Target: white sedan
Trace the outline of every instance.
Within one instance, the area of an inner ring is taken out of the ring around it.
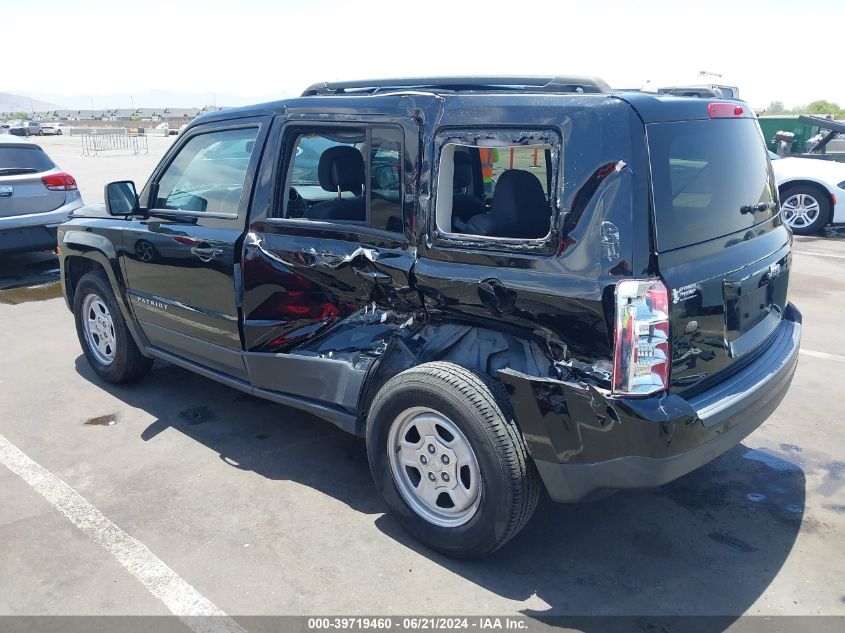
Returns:
[[[70,134],[70,126],[64,123],[59,123],[50,122],[46,123],[42,123],[41,126],[42,133],[45,135],[57,135]]]
[[[774,174],[778,185],[781,208],[784,220],[796,234],[805,235],[818,233],[825,225],[833,223],[845,223],[845,164],[830,160],[810,158],[788,157],[781,158],[770,152]]]

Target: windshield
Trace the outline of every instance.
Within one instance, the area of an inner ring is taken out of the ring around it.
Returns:
[[[746,229],[771,217],[775,213],[773,181],[766,149],[757,122],[751,119],[714,119],[710,120],[649,124],[647,130],[652,170],[654,208],[658,251],[666,251],[708,240]]]

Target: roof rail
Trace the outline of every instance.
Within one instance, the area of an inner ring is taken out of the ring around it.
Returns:
[[[387,79],[331,82],[321,82],[310,85],[301,96],[331,95],[374,94],[385,92],[416,90],[443,91],[519,91],[565,93],[581,93],[602,94],[611,92],[610,86],[600,78],[580,76],[436,76]]]

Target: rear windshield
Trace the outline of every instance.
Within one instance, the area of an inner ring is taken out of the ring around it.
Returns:
[[[54,169],[55,165],[41,148],[36,146],[4,146],[0,143],[0,173],[12,169],[23,169],[28,171],[33,169],[38,172]]]
[[[774,187],[765,146],[757,122],[752,119],[716,119],[712,120],[649,124],[647,130],[653,185],[655,220],[658,251],[666,251],[712,239],[746,229],[771,217],[774,212],[773,195]]]

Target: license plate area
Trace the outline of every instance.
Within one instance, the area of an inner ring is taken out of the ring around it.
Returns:
[[[789,270],[791,262],[791,254],[775,253],[772,257],[729,275],[723,282],[725,317],[725,337],[729,355],[733,357],[739,357],[754,349],[768,337],[779,324],[786,304]]]

